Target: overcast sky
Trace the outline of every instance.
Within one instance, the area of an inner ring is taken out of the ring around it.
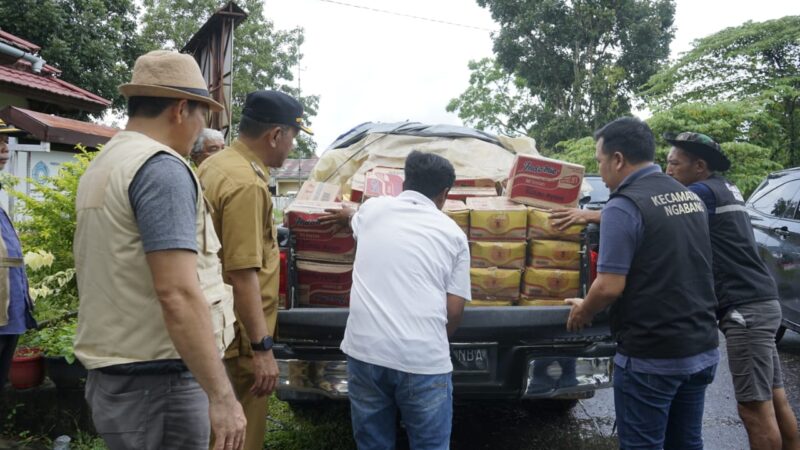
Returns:
[[[492,56],[491,30],[499,29],[488,10],[479,7],[475,0],[329,0],[264,0],[266,16],[282,29],[301,27],[305,30],[305,42],[301,48],[304,56],[296,83],[300,83],[304,93],[321,95],[319,110],[312,125],[320,154],[338,135],[367,120],[387,122],[406,120],[434,123],[462,124],[458,117],[445,111],[447,103],[467,88],[469,77],[468,60]],[[689,49],[693,40],[748,20],[762,21],[800,13],[800,0],[677,0],[676,35],[672,45],[673,57]],[[457,26],[411,18],[402,15],[416,16],[463,25]],[[395,15],[363,8],[391,11]],[[347,6],[342,3],[364,7]]]

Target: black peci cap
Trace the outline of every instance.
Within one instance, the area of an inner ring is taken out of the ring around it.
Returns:
[[[683,132],[676,135],[669,133],[664,133],[665,140],[673,146],[695,155],[707,162],[710,170],[717,171],[727,171],[731,165],[730,161],[723,151],[720,145],[710,137],[704,134],[693,132]]]
[[[282,92],[270,90],[262,90],[249,93],[246,98],[245,104],[241,114],[250,119],[265,123],[282,124],[296,127],[312,136],[313,132],[303,124],[303,107],[296,99]]]

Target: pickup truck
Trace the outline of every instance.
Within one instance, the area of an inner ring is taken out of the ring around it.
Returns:
[[[578,333],[566,332],[569,307],[540,307],[534,306],[488,307],[465,307],[462,323],[450,342],[453,367],[454,396],[458,400],[494,400],[520,402],[535,408],[546,406],[551,409],[566,410],[577,404],[578,399],[591,398],[597,389],[611,387],[615,345],[610,335],[607,316],[600,314],[591,326]],[[347,308],[291,308],[279,311],[276,341],[274,351],[280,370],[277,398],[293,404],[347,399],[347,366],[345,357],[339,348],[343,336],[348,315]],[[581,290],[584,295],[590,284],[598,245],[598,228],[591,225],[584,230],[582,238]],[[287,229],[281,231],[281,250],[286,270],[282,271],[284,294],[294,306],[293,244]],[[584,197],[582,205],[596,207],[607,199],[607,191],[594,186],[600,178],[595,176],[591,185],[595,194]]]

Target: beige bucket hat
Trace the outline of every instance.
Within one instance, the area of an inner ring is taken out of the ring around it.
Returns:
[[[119,92],[126,98],[136,96],[161,97],[192,100],[207,104],[211,110],[217,112],[223,110],[223,106],[211,98],[205,81],[198,65],[192,56],[171,51],[157,50],[146,53],[136,60],[133,70],[131,82],[119,86]]]

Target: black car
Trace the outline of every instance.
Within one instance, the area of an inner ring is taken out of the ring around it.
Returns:
[[[775,338],[779,341],[787,328],[800,333],[800,210],[797,206],[800,202],[800,167],[772,173],[753,193],[746,203],[761,256],[767,265],[777,284],[783,315],[783,325]]]

